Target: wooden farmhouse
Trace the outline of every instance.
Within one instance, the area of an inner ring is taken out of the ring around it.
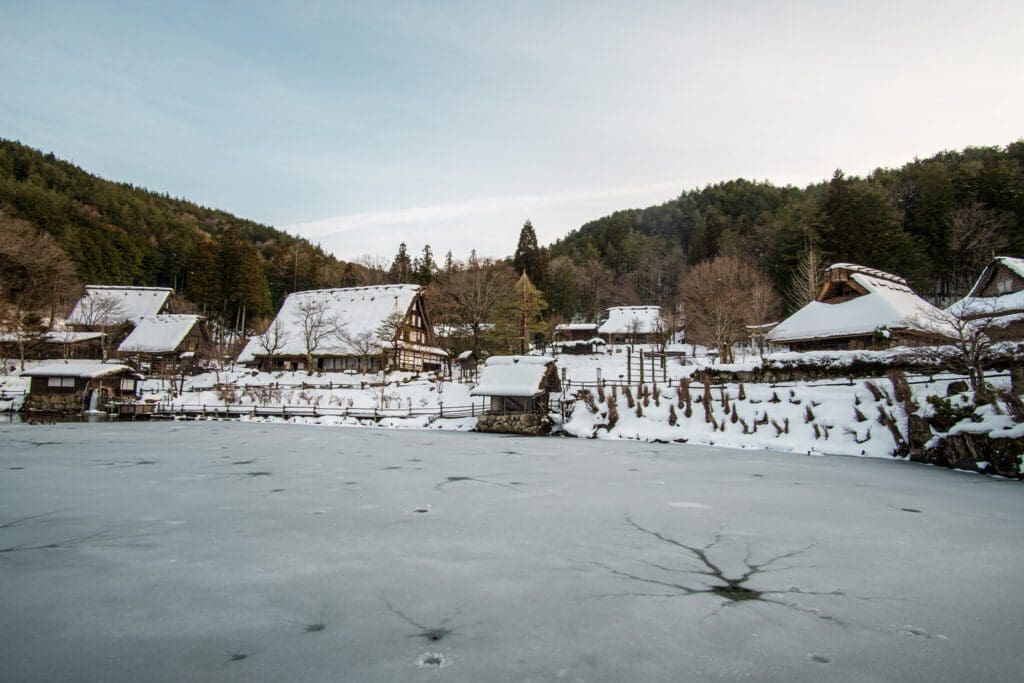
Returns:
[[[609,344],[656,344],[663,325],[660,306],[620,306],[607,309],[607,318],[598,326],[598,336]]]
[[[196,371],[204,360],[214,356],[214,344],[204,318],[198,315],[176,314],[161,314],[141,317],[134,328],[120,344],[117,351],[120,358],[138,369],[143,369],[152,374],[171,374]]]
[[[88,360],[74,359],[43,364],[22,372],[21,376],[30,378],[29,394],[26,400],[26,408],[30,411],[62,413],[77,413],[89,409],[101,409],[112,398],[135,398],[138,379],[142,378],[131,367],[122,364]]]
[[[780,323],[765,336],[771,344],[784,345],[795,351],[849,349],[887,348],[892,346],[940,343],[956,337],[955,321],[950,315],[926,302],[914,293],[903,278],[889,273],[853,264],[839,263],[829,267],[815,301],[811,302]]]
[[[442,371],[448,360],[448,353],[437,346],[421,287],[414,285],[381,285],[376,286],[317,290],[293,293],[287,297],[267,333],[250,338],[237,361],[267,370],[307,370],[333,372],[376,372],[386,369],[414,372]],[[305,368],[308,349],[313,357],[314,368]]]
[[[996,257],[987,265],[966,297],[945,310],[950,313],[981,326],[989,337],[998,340],[1024,340],[1024,259],[1009,257]]]
[[[551,423],[548,413],[550,405],[550,394],[562,391],[556,363],[552,358],[537,356],[493,356],[487,360],[480,373],[479,383],[470,392],[471,396],[490,397],[489,410],[478,418],[477,431],[534,435],[549,432]]]
[[[92,285],[87,285],[85,293],[78,301],[68,316],[67,325],[77,331],[99,332],[115,325],[126,323],[134,326],[141,318],[156,315],[165,311],[173,290],[169,288]]]

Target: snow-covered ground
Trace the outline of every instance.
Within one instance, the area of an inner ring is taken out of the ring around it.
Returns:
[[[0,422],[0,668],[4,680],[229,681],[584,680],[588,681],[773,680],[1016,680],[1020,674],[1020,567],[1024,559],[1024,502],[1019,483],[901,462],[713,449],[700,446],[355,429],[337,430],[233,422],[65,424],[38,426]]]

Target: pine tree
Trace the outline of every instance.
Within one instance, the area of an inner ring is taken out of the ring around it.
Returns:
[[[539,246],[531,221],[527,220],[521,230],[518,243],[513,260],[513,265],[518,273],[527,275],[536,288],[544,290],[546,278],[546,254]]]
[[[424,246],[421,258],[416,259],[414,276],[418,284],[425,287],[429,285],[436,270],[436,264],[433,258],[431,248],[429,244]]]
[[[412,259],[409,257],[406,243],[402,242],[388,272],[388,281],[395,284],[404,284],[410,282],[413,276],[413,266]]]

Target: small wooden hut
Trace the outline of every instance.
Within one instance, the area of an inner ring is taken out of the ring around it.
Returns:
[[[74,359],[43,364],[22,372],[21,376],[30,378],[30,386],[25,408],[30,411],[57,413],[77,413],[91,409],[102,409],[107,401],[113,398],[130,398],[136,395],[137,382],[142,378],[128,365],[90,360]]]
[[[462,352],[456,357],[456,364],[458,372],[458,382],[468,382],[475,381],[478,375],[478,359],[475,351],[470,349]]]
[[[588,341],[598,336],[598,323],[576,322],[573,323],[565,323],[557,325],[554,330],[554,338],[556,342]]]
[[[562,391],[556,362],[552,358],[537,356],[493,356],[487,360],[480,373],[480,381],[470,392],[471,396],[484,396],[490,399],[490,409],[478,418],[477,431],[531,435],[543,434],[549,431],[552,423],[548,413],[550,406],[550,393]]]
[[[993,259],[984,269],[967,296],[945,310],[951,314],[979,325],[990,338],[997,340],[1024,340],[1024,259],[1001,256]]]

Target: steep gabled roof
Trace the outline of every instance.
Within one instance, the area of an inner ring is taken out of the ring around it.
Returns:
[[[173,314],[146,316],[140,319],[136,326],[118,347],[118,351],[122,353],[165,353],[175,351],[192,329],[202,318],[197,315]]]
[[[97,297],[109,298],[118,302],[124,320],[107,322],[121,322],[126,321],[137,323],[140,318],[157,314],[162,310],[173,290],[169,288],[87,285],[85,294],[76,304],[68,318],[68,323],[85,325],[96,323],[89,319],[90,298]]]
[[[535,397],[544,393],[547,389],[544,383],[550,369],[554,369],[556,381],[557,373],[554,359],[541,356],[493,356],[487,360],[480,373],[478,385],[469,391],[472,396],[490,396]]]
[[[407,314],[421,288],[417,285],[399,284],[348,288],[313,290],[290,294],[285,300],[272,325],[280,322],[283,334],[283,345],[276,353],[280,355],[301,356],[306,352],[303,336],[301,311],[303,306],[320,302],[324,307],[324,319],[336,324],[344,334],[330,336],[316,351],[316,356],[339,355],[358,355],[359,351],[348,340],[365,335],[374,335],[377,352],[383,351],[384,344],[390,344],[392,340],[381,340],[376,336],[378,328],[395,312]],[[239,356],[238,362],[247,362],[266,354],[257,337],[252,337]]]
[[[1014,313],[1024,312],[1024,290],[993,296],[980,296],[981,291],[988,285],[995,271],[1001,267],[1005,267],[1024,280],[1024,259],[1001,256],[993,259],[984,269],[967,296],[948,307],[947,312],[969,319],[998,317]]]
[[[928,303],[915,294],[902,278],[888,273],[851,264],[835,264],[826,271],[826,280],[829,273],[840,269],[849,271],[849,278],[854,286],[865,293],[838,303],[811,302],[777,325],[767,336],[768,340],[781,343],[805,340],[872,334],[876,329],[884,327],[893,330],[916,330],[923,333],[951,336],[956,335],[951,316]]]
[[[659,328],[661,310],[660,306],[620,306],[607,309],[608,317],[598,328],[598,334],[628,334],[633,332],[634,323],[638,324],[636,332],[643,334],[655,332]]]

